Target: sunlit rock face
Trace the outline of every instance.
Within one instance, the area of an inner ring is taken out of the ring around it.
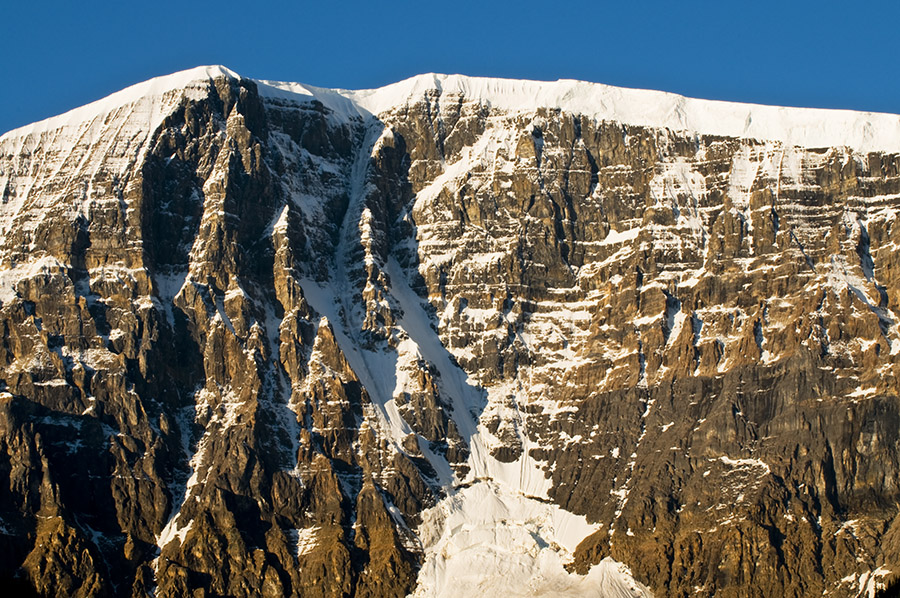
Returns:
[[[900,239],[900,117],[731,105],[575,82],[540,83],[426,75],[378,90],[347,92],[244,79],[223,67],[204,67],[142,84],[70,113],[0,137],[0,575],[5,585],[47,596],[520,596],[873,596],[900,575],[900,414],[898,410]]]

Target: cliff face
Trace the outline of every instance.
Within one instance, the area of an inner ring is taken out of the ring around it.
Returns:
[[[578,596],[600,588],[612,595],[703,596],[854,596],[873,592],[900,571],[900,402],[898,398],[900,273],[900,227],[894,230],[900,195],[900,158],[895,147],[802,147],[792,143],[616,120],[558,103],[515,105],[491,97],[475,80],[421,79],[407,93],[343,92],[250,81],[219,67],[182,74],[0,138],[0,487],[0,576],[48,596],[438,596],[501,590]]]

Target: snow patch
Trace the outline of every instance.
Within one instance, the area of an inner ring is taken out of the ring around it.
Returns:
[[[601,245],[609,245],[623,243],[636,239],[642,229],[639,227],[635,227],[625,231],[618,231],[611,228],[607,235],[601,242]]]
[[[54,270],[58,271],[61,270],[65,271],[67,267],[56,259],[50,256],[45,256],[35,261],[16,265],[8,269],[0,270],[0,303],[4,304],[14,300],[16,296],[15,285],[22,280],[49,273]]]
[[[414,598],[454,598],[458,596],[563,597],[601,596],[614,598],[647,597],[652,595],[648,589],[635,581],[627,567],[609,558],[594,566],[585,577],[568,572],[563,566],[570,561],[579,542],[598,528],[581,517],[571,514],[558,507],[511,492],[492,482],[479,482],[443,500],[436,506],[423,513],[423,522],[418,531],[425,549],[425,561],[419,575]]]
[[[300,556],[311,553],[318,545],[317,536],[320,528],[317,526],[314,527],[292,530],[292,535],[294,540],[295,556],[299,558]]]
[[[718,458],[722,463],[736,469],[741,468],[760,468],[766,470],[764,475],[772,472],[768,464],[758,459],[732,459],[726,456],[722,456]]]

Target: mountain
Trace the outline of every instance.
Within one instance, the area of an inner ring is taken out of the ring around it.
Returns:
[[[900,333],[896,310],[900,299],[900,116],[729,104],[572,81],[539,83],[428,74],[376,90],[350,91],[246,79],[222,67],[203,67],[140,84],[84,107],[0,137],[0,576],[6,586],[46,596],[466,596],[873,596],[900,578]]]

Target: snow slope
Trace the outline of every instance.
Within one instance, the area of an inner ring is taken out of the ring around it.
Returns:
[[[0,239],[13,230],[36,231],[52,209],[67,209],[73,222],[79,215],[88,216],[92,202],[110,200],[112,180],[125,181],[148,149],[152,134],[185,98],[200,99],[209,93],[211,79],[220,76],[238,76],[223,67],[200,67],[149,80],[63,114],[13,130],[0,137]],[[9,288],[1,279],[0,288]]]
[[[204,82],[220,76],[240,78],[238,74],[222,66],[202,66],[151,79],[126,88],[101,99],[56,116],[9,131],[0,137],[0,142],[13,138],[39,134],[68,126],[76,127],[81,123],[112,112],[123,106],[135,103],[148,98],[159,98],[169,92],[194,89],[197,82]],[[148,122],[148,126],[152,127],[155,120],[151,118]]]
[[[572,80],[549,82],[472,77],[457,75],[425,74],[380,88],[368,90],[329,90],[293,83],[259,81],[261,92],[275,96],[287,93],[306,95],[343,114],[357,112],[377,115],[421,98],[427,92],[438,91],[442,94],[459,94],[470,100],[484,102],[496,109],[515,112],[530,112],[541,108],[562,110],[600,120],[609,120],[629,124],[691,131],[696,133],[770,140],[805,147],[848,146],[860,151],[900,151],[900,115],[838,110],[781,107],[695,99],[659,91],[632,89]]]
[[[462,95],[470,100],[484,102],[496,109],[508,111],[530,111],[555,108],[596,119],[709,134],[770,140],[805,147],[848,146],[860,151],[900,151],[900,115],[839,110],[781,107],[695,99],[665,92],[625,88],[573,80],[548,82],[435,74],[422,74],[381,88],[365,90],[326,89],[292,82],[256,81],[263,96],[291,100],[318,100],[343,117],[377,115],[419,99],[427,92]],[[224,66],[201,66],[134,85],[100,100],[55,117],[7,132],[0,140],[35,134],[91,119],[144,97],[159,97],[170,91],[188,88],[197,82],[220,76],[241,77]]]
[[[423,514],[423,522],[418,531],[426,551],[426,559],[419,576],[414,598],[451,598],[459,596],[551,597],[555,598],[595,596],[614,598],[649,597],[649,590],[634,580],[627,567],[608,558],[593,567],[586,576],[569,573],[564,567],[581,539],[595,529],[581,517],[571,514],[556,506],[527,498],[491,482],[484,481],[459,491]]]

